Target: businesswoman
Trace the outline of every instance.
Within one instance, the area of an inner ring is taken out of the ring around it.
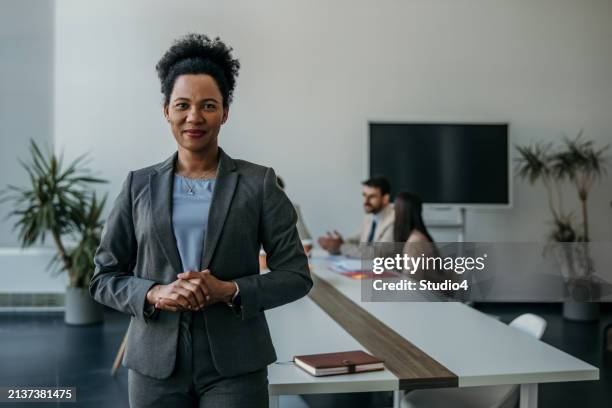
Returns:
[[[432,243],[434,242],[425,225],[422,216],[422,200],[418,195],[407,192],[401,192],[396,195],[394,202],[394,209],[395,213],[394,224],[394,242],[410,244],[413,243]]]
[[[123,364],[129,368],[129,398],[131,407],[264,407],[268,405],[267,366],[276,359],[264,311],[303,297],[312,286],[306,258],[296,228],[296,214],[290,201],[279,187],[273,169],[233,159],[218,146],[218,135],[228,116],[239,67],[231,49],[218,39],[212,40],[203,35],[191,34],[177,40],[156,65],[163,96],[163,113],[177,144],[177,151],[163,162],[129,173],[107,221],[94,260],[96,268],[90,286],[91,295],[101,303],[131,315]],[[266,251],[270,273],[259,275],[258,258],[260,246]]]
[[[394,203],[395,218],[394,223],[394,241],[398,243],[403,243],[403,253],[411,257],[427,257],[431,258],[440,257],[440,253],[432,237],[428,231],[423,220],[422,213],[423,204],[421,199],[418,195],[407,192],[401,192],[396,195]],[[417,281],[426,280],[435,283],[440,283],[446,280],[453,280],[455,277],[453,271],[447,271],[440,263],[430,262],[427,267],[418,269],[409,275]],[[432,291],[430,294],[445,297],[452,297],[455,293],[449,289],[444,291]]]
[[[396,195],[394,202],[394,210],[395,214],[394,223],[394,242],[399,243],[403,243],[403,252],[411,257],[428,256],[436,256],[438,253],[433,239],[429,233],[424,223],[422,215],[422,200],[418,195],[407,192],[401,192]],[[424,271],[421,270],[412,275],[416,279],[420,279],[424,278]]]

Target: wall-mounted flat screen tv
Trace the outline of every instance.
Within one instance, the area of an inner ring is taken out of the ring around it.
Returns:
[[[508,123],[369,123],[369,172],[371,176],[384,175],[390,180],[393,193],[408,191],[418,194],[425,203],[467,206],[510,206],[510,174],[508,128]]]

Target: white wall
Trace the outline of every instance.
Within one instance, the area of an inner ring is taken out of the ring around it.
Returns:
[[[174,38],[191,30],[218,36],[233,46],[242,66],[229,122],[222,131],[221,144],[230,155],[273,166],[286,181],[290,197],[299,203],[313,235],[332,228],[348,233],[359,227],[361,214],[360,181],[367,175],[365,146],[368,120],[510,121],[512,143],[571,135],[584,128],[588,136],[602,143],[612,142],[612,1],[541,0],[537,1],[494,0],[285,1],[173,1],[161,0],[101,1],[57,0],[55,14],[55,142],[71,157],[88,150],[94,154],[93,167],[112,181],[110,189],[113,199],[127,171],[162,160],[174,150],[174,143],[161,114],[161,96],[154,66]],[[468,240],[503,241],[540,240],[546,235],[548,215],[542,191],[515,180],[512,210],[469,211],[467,233]],[[590,204],[593,239],[612,240],[612,177],[594,188]]]
[[[17,158],[28,159],[29,140],[33,139],[43,146],[53,149],[53,25],[54,0],[0,0],[0,191],[9,184],[21,186],[29,182],[28,174],[19,166]],[[0,246],[18,246],[17,236],[12,230],[15,219],[6,220],[6,215],[13,209],[9,203],[0,203]]]
[[[23,250],[18,248],[0,248],[0,278],[2,281],[0,288],[0,293],[63,293],[68,283],[68,276],[64,273],[57,274],[48,270],[47,267],[55,254],[54,248],[32,248]]]

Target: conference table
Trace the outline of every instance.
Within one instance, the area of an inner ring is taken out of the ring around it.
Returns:
[[[520,408],[537,408],[538,383],[599,380],[599,369],[459,302],[362,302],[361,297],[361,282],[333,271],[330,258],[317,253],[311,260],[314,285],[309,295],[295,302],[265,312],[279,360],[269,366],[270,408],[279,408],[279,395],[387,391],[394,391],[394,406],[399,407],[402,392],[416,389],[446,387],[471,387],[510,384],[520,385]],[[292,364],[292,357],[297,355],[357,350],[364,350],[384,360],[386,369],[382,371],[322,377],[314,377]]]

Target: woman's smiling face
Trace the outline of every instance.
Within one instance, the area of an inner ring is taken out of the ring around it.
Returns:
[[[169,102],[164,108],[164,114],[169,123],[175,139],[181,148],[196,153],[204,152],[217,147],[217,139],[221,126],[227,119],[230,108],[223,106],[223,97],[216,82],[210,75],[202,74],[187,74],[176,78]]]

